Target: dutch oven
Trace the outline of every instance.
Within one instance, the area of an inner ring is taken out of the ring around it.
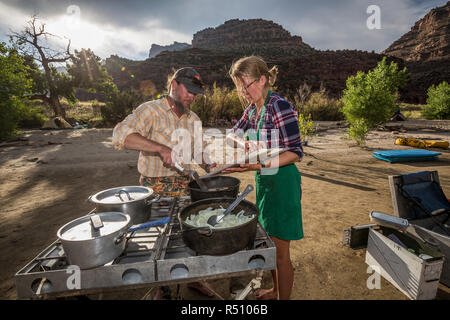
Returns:
[[[245,215],[254,215],[250,221],[237,226],[224,228],[196,227],[189,225],[184,221],[192,214],[196,214],[200,211],[210,207],[214,209],[222,207],[227,208],[236,198],[211,198],[197,201],[181,208],[178,214],[182,232],[182,238],[185,244],[191,249],[201,255],[225,255],[234,253],[238,251],[253,247],[256,235],[258,216],[259,211],[256,205],[248,201],[244,200],[229,214],[236,214],[243,210],[245,211]]]
[[[209,191],[202,191],[195,180],[191,181],[188,185],[188,189],[190,193],[191,199],[194,202],[205,199],[214,198],[226,197],[227,198],[236,198],[239,191],[240,184],[240,180],[236,178],[227,176],[213,176],[215,177],[203,178],[202,180],[205,184]]]
[[[87,215],[67,223],[58,230],[57,235],[62,245],[69,264],[78,266],[81,269],[88,269],[103,265],[117,258],[124,251],[126,242],[125,237],[131,224],[130,216],[121,212],[100,212]]]
[[[88,200],[96,205],[96,212],[107,212],[111,211],[118,212],[130,215],[132,224],[139,224],[148,221],[151,216],[151,204],[156,201],[159,200],[160,196],[154,193],[153,189],[142,186],[125,186],[123,187],[117,187],[101,191],[90,197]]]

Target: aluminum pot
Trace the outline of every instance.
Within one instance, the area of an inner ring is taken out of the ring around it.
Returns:
[[[259,212],[257,206],[249,201],[244,200],[229,214],[236,214],[243,210],[245,211],[245,215],[249,215],[253,214],[254,216],[251,220],[243,224],[234,227],[224,228],[211,228],[207,227],[197,228],[186,223],[185,221],[191,214],[195,214],[202,210],[212,207],[213,209],[221,207],[227,208],[236,198],[212,198],[198,201],[183,207],[179,212],[178,215],[182,231],[182,238],[186,246],[200,254],[205,255],[224,255],[231,254],[238,251],[253,247],[256,236],[258,217]]]
[[[103,265],[115,259],[124,251],[126,242],[125,237],[131,224],[131,220],[129,215],[119,212],[100,212],[87,215],[67,223],[58,230],[57,235],[60,240],[69,263],[80,267],[80,269],[89,269]]]
[[[193,202],[204,199],[225,197],[228,198],[236,198],[239,191],[240,184],[240,180],[234,177],[224,176],[212,176],[214,177],[204,178],[202,180],[208,188],[208,191],[202,191],[195,180],[191,181],[188,185],[188,189],[190,193],[191,199]]]
[[[142,186],[125,186],[123,187],[117,187],[101,191],[90,197],[88,200],[96,205],[96,212],[107,212],[109,211],[122,212],[130,216],[132,224],[139,224],[148,221],[151,216],[151,204],[160,199],[160,196],[154,193],[153,189]]]

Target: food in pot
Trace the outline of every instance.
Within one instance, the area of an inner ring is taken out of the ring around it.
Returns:
[[[207,223],[208,219],[213,215],[219,216],[224,213],[226,209],[220,206],[220,208],[214,209],[212,207],[202,210],[195,214],[191,214],[185,221],[188,225],[195,227],[205,227],[207,226],[213,228],[225,228],[234,227],[245,223],[251,220],[254,215],[245,215],[245,211],[241,210],[237,215],[229,214],[222,219],[218,224],[213,227]]]

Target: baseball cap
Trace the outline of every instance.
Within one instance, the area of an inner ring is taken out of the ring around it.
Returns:
[[[201,79],[200,75],[194,68],[190,67],[183,67],[185,68],[178,69],[175,73],[173,79],[183,84],[190,93],[197,94],[205,94],[204,89],[204,84]]]

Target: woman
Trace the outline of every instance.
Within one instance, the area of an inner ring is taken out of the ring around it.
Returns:
[[[277,269],[272,271],[274,288],[266,290],[260,290],[255,295],[260,299],[289,299],[292,290],[294,274],[289,251],[290,241],[303,238],[301,207],[301,177],[294,163],[301,160],[303,154],[298,124],[298,116],[291,104],[270,89],[276,79],[278,71],[275,66],[269,71],[267,65],[260,57],[251,56],[242,58],[235,62],[230,69],[230,75],[238,90],[241,100],[245,99],[249,104],[240,120],[233,128],[233,133],[227,137],[227,141],[233,141],[245,146],[246,150],[255,148],[258,143],[263,143],[270,148],[276,140],[279,148],[289,148],[276,159],[272,159],[262,163],[250,164],[241,164],[239,168],[229,168],[224,172],[232,172],[255,171],[256,195],[256,204],[259,209],[259,221],[276,245],[277,259]],[[246,136],[244,144],[239,136],[239,132],[245,132]]]

